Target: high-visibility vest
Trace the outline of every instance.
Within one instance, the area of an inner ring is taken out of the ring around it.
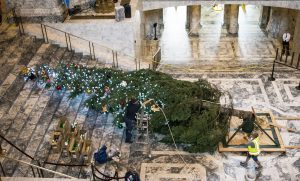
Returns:
[[[250,155],[256,156],[259,155],[260,151],[259,144],[259,137],[258,137],[253,140],[251,141],[254,143],[255,147],[254,148],[249,145],[248,147],[248,151]]]

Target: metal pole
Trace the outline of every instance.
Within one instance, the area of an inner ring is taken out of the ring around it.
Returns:
[[[116,66],[118,69],[118,63],[117,52],[115,52],[116,62]]]
[[[225,145],[226,147],[229,143],[240,130],[242,128],[243,124],[242,125],[238,127],[238,128],[235,132],[229,139],[226,143],[226,145]]]
[[[275,81],[274,75],[275,63],[276,59],[274,59],[273,64],[272,73],[270,78],[269,76],[269,81]]]
[[[293,62],[295,53],[294,51],[292,54],[291,60],[291,64],[289,65],[293,66]]]
[[[44,34],[43,25],[41,23],[41,29],[43,38],[45,43],[46,43],[45,35]]]
[[[69,51],[69,47],[68,43],[67,34],[65,32],[65,36],[67,48],[68,52]]]
[[[298,53],[298,59],[296,68],[298,69],[300,60],[300,53]]]
[[[45,32],[46,42],[47,43],[49,43],[49,39],[48,38],[46,26],[44,25]]]
[[[39,169],[40,173],[42,178],[44,178],[44,174],[42,169]],[[40,161],[37,161],[38,166],[42,167]]]
[[[57,174],[57,175],[72,179],[76,179],[77,178],[61,173],[45,168],[29,163],[28,163],[24,161],[20,160],[10,157],[9,157],[5,155],[0,155],[1,156],[8,159],[16,161],[20,163],[22,163],[26,165],[30,165],[28,166],[44,170],[51,173]]]
[[[2,163],[0,161],[0,166],[3,173],[3,176],[6,177],[6,176]]]
[[[95,55],[94,47],[94,43],[92,43],[93,52],[94,60],[96,60]]]
[[[140,58],[139,60],[139,71],[140,69]]]
[[[115,60],[114,51],[112,49],[113,61],[112,67],[114,68],[115,66]]]
[[[136,72],[137,70],[137,59],[135,58]]]
[[[90,57],[92,57],[91,44],[90,40],[89,42],[89,45]]]
[[[95,174],[93,164],[91,164],[92,173],[92,177],[93,181],[95,181]]]
[[[254,124],[263,132],[267,135],[269,139],[270,139],[276,144],[274,145],[279,145],[266,131],[255,121],[254,120]]]
[[[277,48],[276,53],[275,59],[278,59],[278,56],[279,48]]]
[[[39,169],[35,169],[37,170],[38,177],[41,177],[40,170]]]
[[[69,41],[70,45],[70,49],[72,52],[72,46],[70,36],[70,34],[68,34]]]
[[[18,27],[20,35],[21,37],[23,35],[22,32],[20,24],[18,24]],[[15,19],[17,19],[16,17]],[[16,23],[16,25],[17,25],[17,24]]]
[[[22,20],[22,17],[18,17],[20,18],[20,24],[19,24],[21,31],[21,35],[24,35],[25,33]]]
[[[280,56],[280,60],[279,61],[281,62],[283,54],[283,48]]]
[[[30,166],[33,173],[33,176],[36,177],[34,170],[32,166]]]

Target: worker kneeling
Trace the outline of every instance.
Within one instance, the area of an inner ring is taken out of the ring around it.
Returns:
[[[256,163],[259,166],[255,168],[257,169],[261,169],[262,167],[262,166],[258,160],[258,155],[260,154],[259,141],[259,137],[258,133],[253,133],[251,137],[249,142],[247,144],[248,151],[247,153],[247,157],[245,162],[240,162],[240,165],[244,167],[247,167],[248,161],[250,160],[251,156],[252,158]]]

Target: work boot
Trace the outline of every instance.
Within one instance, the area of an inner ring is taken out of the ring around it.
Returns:
[[[240,162],[240,165],[244,167],[247,167],[247,163],[245,162]]]

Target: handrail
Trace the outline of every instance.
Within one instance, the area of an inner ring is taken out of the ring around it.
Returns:
[[[7,139],[1,134],[0,133],[0,138],[4,140],[10,145],[16,149],[24,155],[29,158],[33,161],[37,161],[36,162],[41,168],[41,163],[40,161],[35,159],[31,156],[22,150],[10,141]],[[42,161],[43,164],[47,164],[61,166],[79,167],[86,166],[90,166],[87,164],[69,164],[55,163],[44,161]],[[38,175],[43,177],[43,172],[40,170],[36,170],[38,171]],[[33,169],[32,167],[32,170],[35,177],[35,175]]]
[[[269,78],[270,81],[274,81],[275,80],[274,76],[275,66],[276,63],[284,66],[298,70],[300,70],[300,53],[292,50],[293,49],[288,49],[284,47],[281,47],[276,49],[276,55],[274,60],[273,63],[271,76]],[[290,53],[291,55],[291,59],[288,59],[289,55]],[[300,82],[299,84],[299,90],[300,88]],[[285,54],[285,59],[284,57]],[[297,58],[298,56],[298,60]]]
[[[107,49],[108,50],[112,51],[116,62],[117,68],[118,66],[118,55],[116,54],[120,53],[125,56],[132,59],[132,60],[136,60],[134,61],[140,65],[135,67],[140,67],[141,58],[137,58],[136,56],[129,55],[126,53],[122,52],[118,50],[113,49],[107,46],[97,43],[94,42],[84,38],[78,36],[73,34],[59,29],[46,24],[40,23],[41,25],[45,27],[44,30],[47,27],[65,34],[66,38],[66,43],[68,47],[68,43],[72,43],[70,41],[70,36],[74,37],[87,42],[92,45],[92,51],[90,50],[91,57],[95,59],[96,59],[94,51],[94,45],[96,45]],[[44,37],[44,31],[42,27],[42,32]],[[45,35],[47,39],[47,35],[45,31]],[[67,37],[68,35],[69,40],[68,42]],[[48,43],[48,40],[45,42]],[[72,51],[72,48],[71,49]]]
[[[73,179],[78,179],[76,178],[71,176],[58,172],[48,169],[32,164],[24,161],[9,157],[5,155],[1,154],[0,153],[0,157],[2,157],[12,160],[16,161],[20,163],[22,163],[26,165],[28,165],[32,167],[34,167],[38,169],[46,171],[52,173],[68,178]]]
[[[31,156],[29,155],[14,144],[8,140],[1,134],[0,133],[0,138],[4,140],[10,145],[15,148],[23,154],[32,160],[35,161],[35,159]]]
[[[152,61],[152,69],[155,70],[156,70],[157,67],[161,60],[161,50],[160,46],[154,55],[153,54]]]
[[[89,164],[68,164],[58,163],[48,162],[46,161],[42,163],[51,165],[62,166],[67,166],[76,167],[89,166]]]
[[[31,159],[32,161],[36,161],[39,166],[41,166],[41,165],[39,161],[34,159],[34,158],[22,150],[14,144],[7,139],[1,134],[0,133],[0,138],[2,138],[4,140],[10,145],[16,149],[24,155]],[[42,177],[44,177],[44,175],[42,171],[42,170],[37,169],[38,175]],[[35,178],[35,173],[33,167],[31,167],[31,169],[33,173],[33,174]]]
[[[92,162],[91,166],[93,175],[94,176],[97,178],[101,180],[105,180],[108,181],[113,179],[120,180],[118,179],[123,179],[126,177],[124,176],[125,177],[120,177],[116,176],[112,177],[104,174],[97,169]],[[95,170],[104,177],[106,178],[103,178],[103,179],[97,176],[94,171],[95,171]]]
[[[25,34],[24,33],[24,29],[22,19],[21,17],[16,15],[15,8],[14,6],[13,8],[9,9],[6,14],[6,16],[4,16],[3,20],[8,22],[9,18],[13,18],[13,20],[16,26],[18,26],[20,34],[21,35]]]
[[[106,48],[115,52],[119,52],[118,51],[104,45],[99,44],[94,42],[78,36],[68,32],[64,31],[48,25],[41,23],[41,25],[48,27],[55,30],[59,31],[63,33],[67,33],[67,34],[82,40],[93,43],[93,44]],[[135,57],[122,52],[123,54],[127,56],[133,58],[137,58]]]
[[[153,56],[153,59],[159,52],[160,50],[161,52],[161,47],[159,46],[157,50]]]

